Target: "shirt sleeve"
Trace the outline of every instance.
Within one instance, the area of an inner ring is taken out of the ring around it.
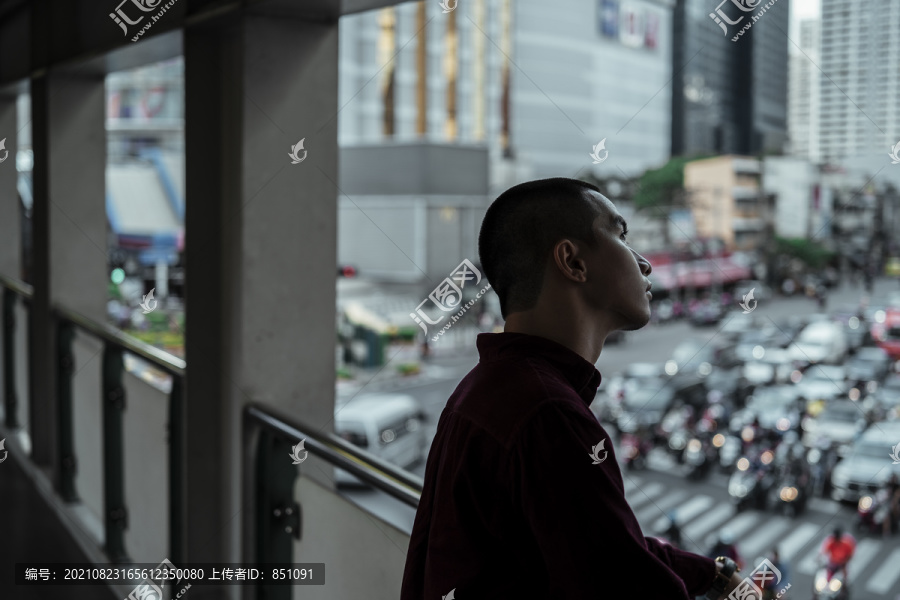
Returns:
[[[549,596],[563,600],[620,597],[647,600],[685,600],[706,593],[715,578],[715,562],[711,559],[647,541],[624,496],[621,476],[608,435],[587,409],[567,400],[548,400],[535,409],[515,437],[510,456],[513,495],[542,553],[551,587]],[[602,443],[596,454],[600,461],[592,459],[592,448]]]

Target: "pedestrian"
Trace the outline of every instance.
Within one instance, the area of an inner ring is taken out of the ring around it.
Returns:
[[[723,598],[741,582],[734,561],[723,557],[717,560],[681,550],[644,535],[625,497],[622,476],[609,435],[589,408],[602,377],[595,367],[608,335],[617,330],[638,330],[650,321],[650,263],[627,244],[627,225],[617,209],[595,186],[574,179],[554,178],[518,184],[500,195],[486,211],[479,237],[479,252],[483,273],[498,296],[505,327],[501,333],[481,333],[476,340],[480,361],[452,393],[441,415],[427,461],[423,488],[409,542],[400,600],[458,598],[577,599],[595,597],[685,600],[705,594],[712,600]]]

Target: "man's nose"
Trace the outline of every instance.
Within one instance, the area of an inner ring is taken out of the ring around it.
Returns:
[[[640,266],[642,274],[646,276],[652,272],[652,266],[647,259],[640,254],[635,251],[635,254]]]

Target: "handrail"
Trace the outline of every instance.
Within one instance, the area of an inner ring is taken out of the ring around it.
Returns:
[[[33,286],[25,282],[12,277],[7,276],[0,273],[0,287],[3,287],[12,291],[24,299],[31,300],[33,296]]]
[[[244,409],[245,420],[254,421],[260,426],[284,439],[298,441],[305,438],[304,448],[329,463],[351,473],[367,483],[412,507],[417,509],[424,483],[422,479],[376,456],[353,445],[331,432],[318,432],[313,428],[289,418],[270,407],[257,404],[249,404]]]
[[[73,310],[56,305],[53,309],[57,316],[102,340],[108,342],[145,360],[164,370],[173,376],[182,377],[186,374],[186,361],[172,354],[126,334],[110,324],[95,321]]]

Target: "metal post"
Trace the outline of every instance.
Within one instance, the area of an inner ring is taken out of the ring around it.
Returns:
[[[259,434],[255,482],[257,519],[256,524],[257,562],[261,564],[270,563],[292,563],[293,543],[301,537],[301,522],[300,505],[293,500],[293,490],[299,470],[290,462],[291,444],[264,431]],[[290,586],[259,584],[257,600],[290,600],[292,592]]]
[[[170,560],[177,565],[184,559],[184,547],[183,538],[184,534],[183,495],[185,491],[183,479],[183,468],[184,450],[183,377],[173,376],[173,385],[170,393],[168,423],[169,447],[168,453],[169,469],[169,526]]]
[[[124,499],[123,415],[125,406],[125,391],[122,379],[124,368],[122,350],[104,340],[102,375],[103,415],[104,509],[104,514],[106,538],[105,551],[112,562],[121,564],[130,561],[124,546],[124,531],[127,527],[128,517]]]
[[[72,407],[72,389],[74,373],[74,357],[72,346],[75,336],[75,327],[67,321],[58,320],[57,359],[58,385],[57,391],[58,429],[58,448],[60,469],[59,474],[58,488],[61,496],[66,502],[73,502],[79,499],[75,486],[75,476],[77,469],[77,463],[74,451],[74,439]]]
[[[15,309],[16,295],[10,288],[4,288],[3,295],[3,315],[2,319],[3,327],[2,337],[3,359],[4,402],[5,410],[5,423],[8,428],[15,429],[19,427],[18,416],[18,402],[16,393],[15,378],[16,371],[15,366]]]

